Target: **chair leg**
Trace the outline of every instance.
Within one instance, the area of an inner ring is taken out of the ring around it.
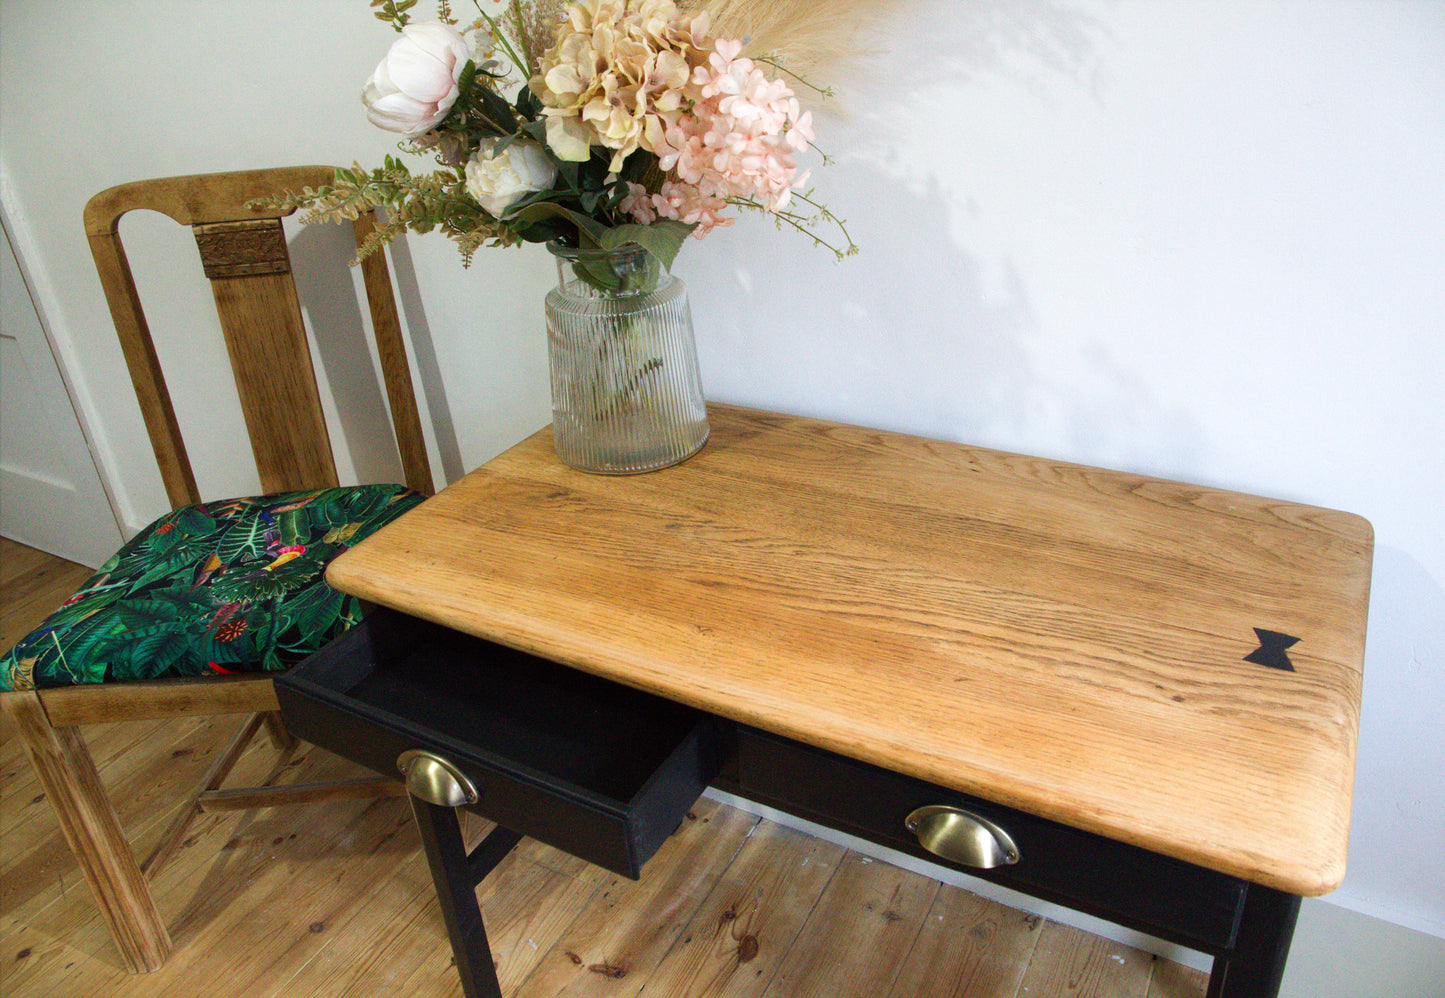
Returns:
[[[271,711],[264,714],[265,729],[273,747],[279,752],[285,753],[295,750],[298,741],[285,727],[281,719],[279,711]]]
[[[1,698],[58,818],[60,827],[86,878],[128,970],[134,974],[159,970],[171,951],[171,941],[146,882],[129,847],[87,747],[75,727],[53,727],[38,696],[34,692],[14,693]]]

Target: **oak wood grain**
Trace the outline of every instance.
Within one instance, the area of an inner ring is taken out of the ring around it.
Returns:
[[[217,715],[275,711],[279,708],[271,675],[262,673],[209,678],[202,681],[178,680],[141,681],[117,685],[98,685],[48,688],[38,691],[50,719],[57,725],[81,725],[167,716]]]
[[[343,591],[837,752],[1291,893],[1322,894],[1344,875],[1373,532],[1358,516],[1305,505],[810,419],[712,405],[712,439],[702,453],[679,467],[635,478],[589,476],[561,465],[544,430],[471,474],[334,562],[327,577]],[[1254,627],[1296,636],[1288,672],[1244,660],[1258,645]]]
[[[290,272],[212,278],[211,285],[263,493],[316,488],[335,488],[339,483],[299,302]]]

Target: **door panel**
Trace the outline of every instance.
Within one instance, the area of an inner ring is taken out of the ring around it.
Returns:
[[[9,538],[81,564],[96,568],[121,545],[122,536],[11,244],[8,232],[0,228],[4,244],[0,251],[0,533]]]

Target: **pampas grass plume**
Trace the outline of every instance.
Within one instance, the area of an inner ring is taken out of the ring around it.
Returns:
[[[829,67],[838,62],[857,63],[860,53],[860,38],[887,3],[883,0],[703,0],[685,0],[679,5],[689,9],[706,10],[711,18],[711,33],[717,38],[739,38],[745,40],[745,52],[752,57],[774,57],[789,72],[808,78],[817,73],[827,76]]]

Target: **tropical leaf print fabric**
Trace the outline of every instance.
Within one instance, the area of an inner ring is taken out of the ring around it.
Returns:
[[[397,485],[372,485],[233,499],[183,508],[161,517],[125,545],[56,612],[0,659],[0,690],[226,673],[285,670],[362,619],[360,602],[326,585],[322,573],[331,559],[419,502],[423,496]]]

